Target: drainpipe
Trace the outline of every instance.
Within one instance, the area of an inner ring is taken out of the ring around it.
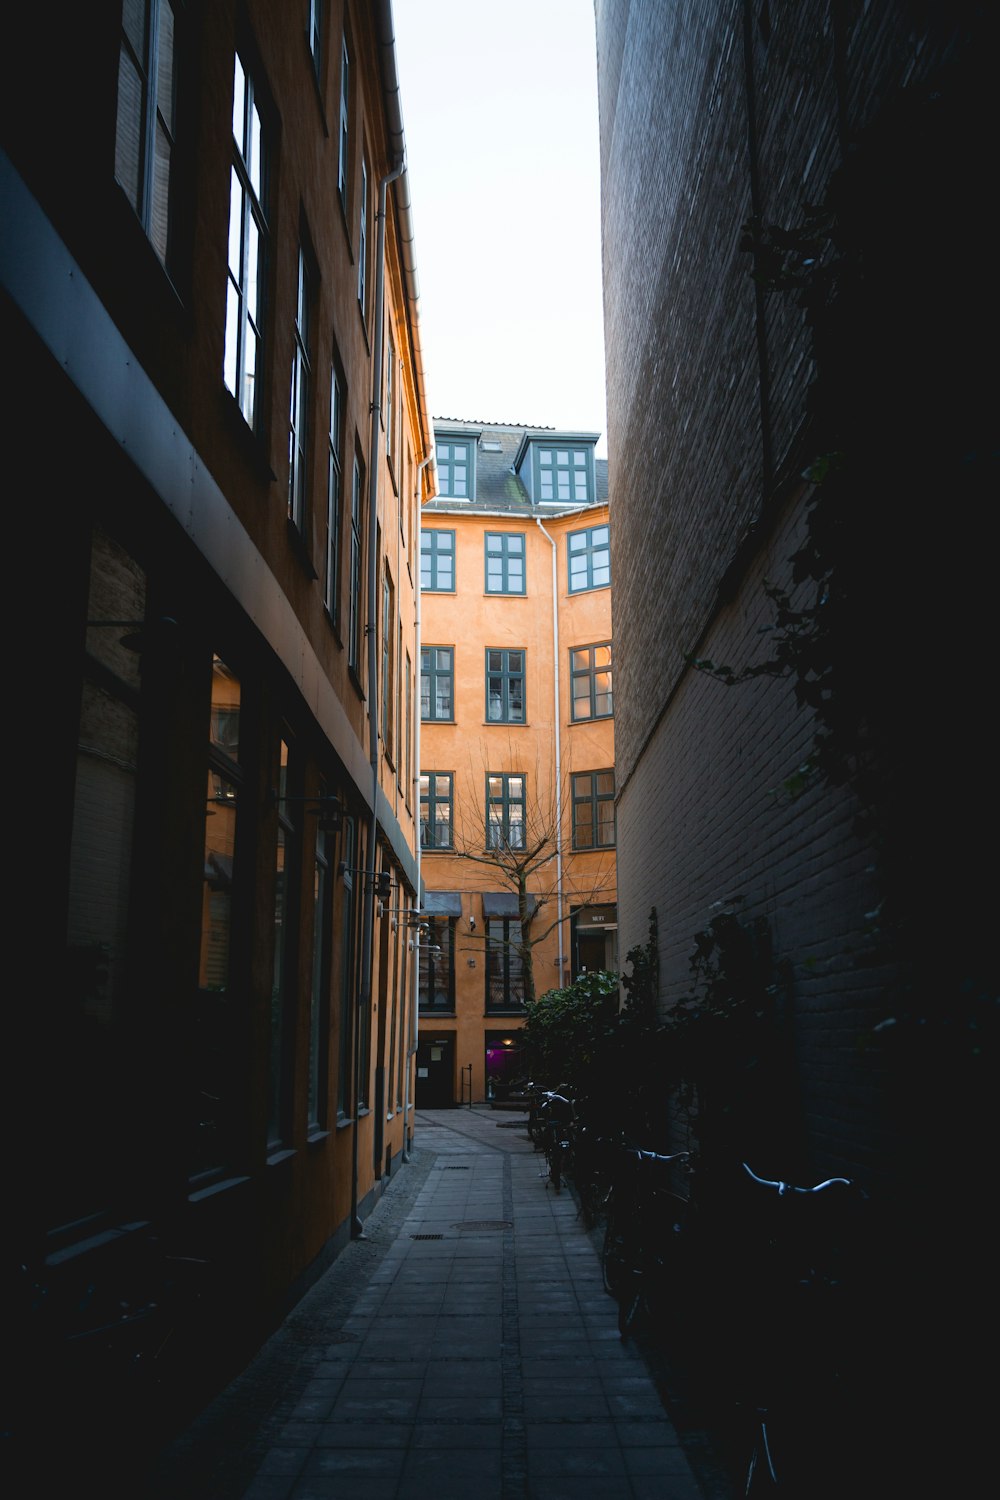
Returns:
[[[367,642],[369,745],[372,782],[369,836],[366,850],[360,988],[356,1015],[354,1056],[355,1120],[352,1154],[352,1184],[351,1227],[352,1239],[365,1237],[358,1209],[358,1172],[360,1117],[357,1106],[360,1083],[361,1041],[361,1023],[370,1003],[372,991],[373,937],[378,821],[380,701],[377,668],[377,582],[378,568],[377,545],[378,526],[377,507],[379,464],[379,430],[382,399],[384,355],[384,252],[387,186],[405,170],[405,158],[401,158],[397,166],[380,179],[378,188],[374,361],[375,365],[368,464],[368,604],[366,630]]]
[[[539,529],[549,542],[552,550],[552,599],[553,621],[554,677],[554,728],[556,807],[556,843],[559,988],[563,986],[564,970],[562,845],[562,802],[560,712],[560,654],[558,620],[557,555],[556,542],[542,524],[540,517],[536,516],[535,520]]]
[[[421,638],[421,582],[418,551],[415,588],[415,670],[417,689],[415,706],[414,745],[414,770],[412,786],[417,829],[416,848],[417,882],[416,904],[419,909],[421,898],[421,864],[422,848],[419,819],[420,751],[420,728],[421,722],[419,693]],[[407,1133],[410,1104],[409,1093],[412,1060],[418,1049],[419,1015],[419,967],[420,927],[418,922],[413,928],[414,956],[411,974],[411,990],[409,1020],[409,1042],[406,1057],[404,1096],[404,1138],[403,1161],[410,1161],[407,1143]],[[418,528],[420,517],[420,499],[423,470],[433,461],[435,454],[433,448],[426,458],[418,465],[415,482]]]

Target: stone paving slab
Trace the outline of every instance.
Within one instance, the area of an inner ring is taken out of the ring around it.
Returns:
[[[365,1225],[365,1236],[348,1247],[239,1379],[160,1457],[144,1494],[151,1500],[373,1500],[676,1500],[713,1500],[699,1482],[643,1357],[618,1337],[616,1304],[603,1292],[598,1255],[569,1191],[553,1192],[518,1117],[475,1109],[417,1113],[414,1151]],[[299,1337],[298,1359],[287,1352]]]

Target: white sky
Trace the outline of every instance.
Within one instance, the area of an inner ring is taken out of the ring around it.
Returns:
[[[418,312],[431,415],[599,432],[598,455],[606,456],[599,161],[593,0],[392,0],[420,296]]]

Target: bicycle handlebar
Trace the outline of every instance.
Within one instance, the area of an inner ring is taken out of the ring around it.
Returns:
[[[853,1180],[841,1177],[830,1178],[811,1186],[800,1186],[780,1181],[764,1179],[755,1174],[746,1162],[742,1162],[744,1169],[751,1179],[762,1186],[775,1189],[779,1196],[785,1196],[792,1193],[797,1194],[810,1194],[817,1193],[836,1185],[851,1187],[855,1186]]]

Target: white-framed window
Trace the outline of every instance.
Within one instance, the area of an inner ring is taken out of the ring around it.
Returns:
[[[263,350],[263,315],[268,231],[265,206],[267,193],[267,155],[265,135],[253,81],[237,53],[234,65],[233,136],[234,157],[231,170],[227,302],[224,365],[224,379],[249,426],[256,430],[260,414],[259,383]]]
[[[176,18],[174,6],[167,0],[123,0],[116,116],[115,174],[161,261],[166,265],[170,251],[170,200],[176,124],[177,74]]]

